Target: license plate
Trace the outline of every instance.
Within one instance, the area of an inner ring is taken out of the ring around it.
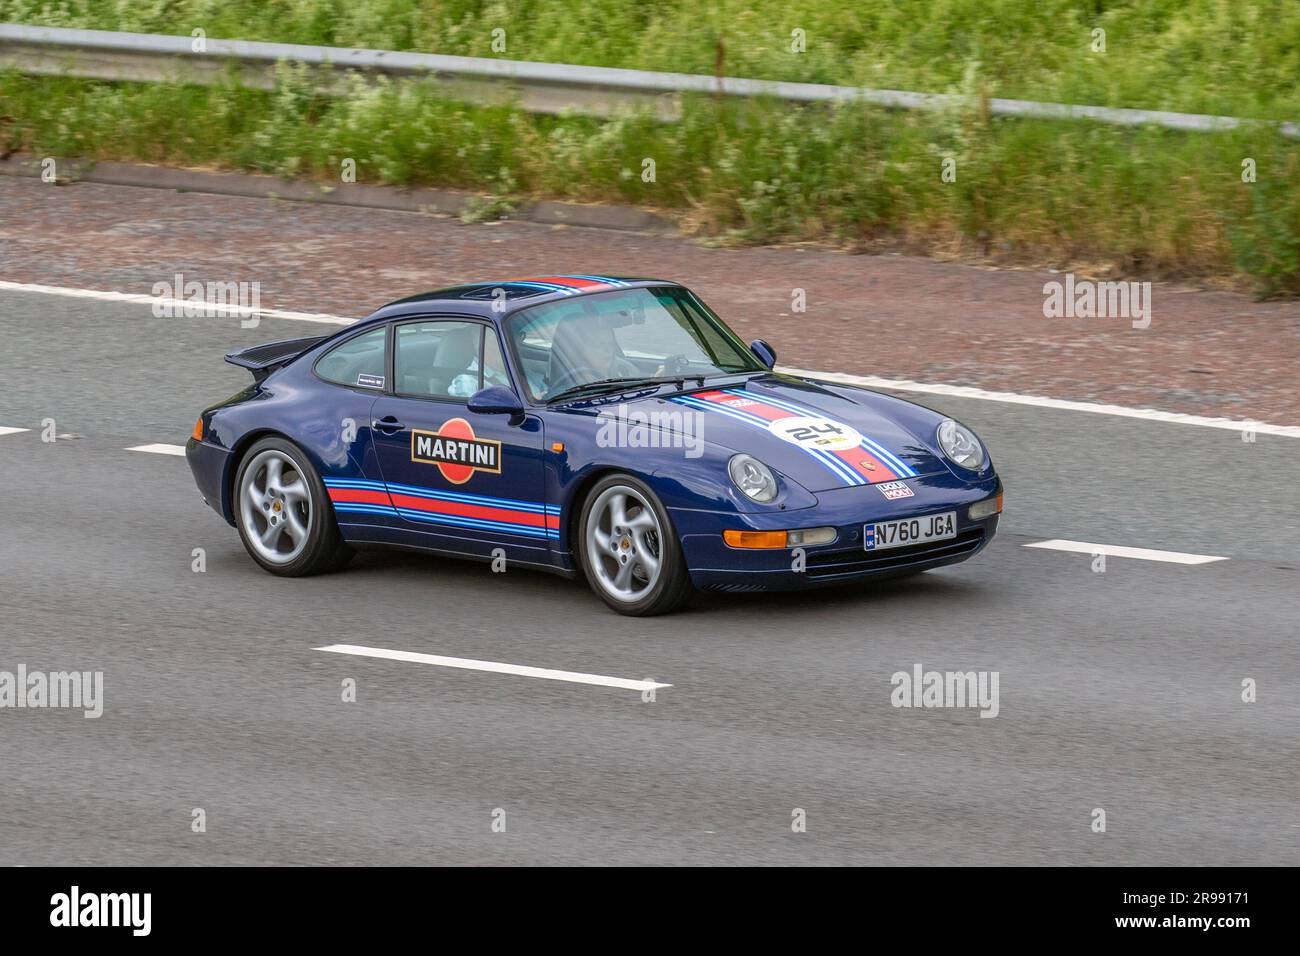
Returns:
[[[866,524],[864,528],[865,550],[875,550],[903,547],[956,537],[956,511],[908,519],[871,523]]]

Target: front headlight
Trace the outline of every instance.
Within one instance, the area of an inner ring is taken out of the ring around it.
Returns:
[[[937,429],[937,441],[944,454],[957,465],[972,471],[981,471],[986,461],[984,449],[975,434],[954,420],[949,419],[942,422]]]
[[[770,502],[776,497],[778,488],[775,477],[769,468],[756,458],[746,454],[737,454],[728,461],[728,472],[734,484],[747,496],[753,500],[762,503]]]

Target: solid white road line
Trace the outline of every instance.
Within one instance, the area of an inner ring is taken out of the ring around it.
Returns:
[[[1100,414],[1166,423],[1191,425],[1242,432],[1249,429],[1258,434],[1300,438],[1300,426],[1286,426],[1155,410],[1057,399],[1006,392],[990,391],[972,387],[941,384],[931,384],[831,372],[821,372],[781,367],[782,372],[870,388],[934,394],[952,397],[984,400],[1061,410]]]
[[[177,298],[111,291],[92,290],[0,281],[0,291],[29,292],[103,301],[157,306],[175,310],[195,307],[200,304]],[[357,320],[325,314],[248,307],[205,302],[201,304],[203,309],[225,316],[247,318],[253,317],[282,319],[338,325],[349,325]]]
[[[30,431],[26,428],[5,426],[0,426],[0,436],[2,436]]]
[[[843,373],[804,370],[781,366],[779,370],[787,373],[869,388],[914,392],[1070,411],[1116,416],[1163,423],[1191,425],[1237,431],[1253,430],[1255,434],[1300,438],[1300,426],[1288,426],[1094,403],[1065,400],[938,383],[933,384]],[[0,291],[30,292],[107,301],[153,305],[159,303],[179,308],[191,303],[178,299],[167,299],[146,295],[0,281]],[[222,314],[247,317],[252,314],[264,317],[348,326],[358,320],[333,315],[231,306],[211,306]]]
[[[1195,554],[1093,543],[1056,539],[1023,545],[1030,548],[1038,548],[1093,555],[1100,554],[1111,556],[1189,565],[1196,565],[1228,560],[1228,557]]]
[[[131,447],[125,450],[140,452],[184,457],[186,452],[185,447],[180,445],[164,444],[155,443]]]
[[[502,663],[353,645],[336,644],[313,649],[320,651],[366,657],[429,664],[439,666],[610,687],[639,691],[667,688],[673,685],[646,680],[637,680]]]

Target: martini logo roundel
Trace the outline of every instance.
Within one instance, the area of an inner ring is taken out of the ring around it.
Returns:
[[[856,448],[863,442],[863,436],[851,426],[828,419],[816,417],[787,417],[772,421],[767,425],[770,431],[783,440],[807,449],[835,452]]]
[[[464,418],[455,418],[446,422],[435,432],[413,429],[411,435],[411,461],[436,465],[446,480],[454,484],[464,484],[478,471],[501,474],[501,442],[477,439],[471,425]]]

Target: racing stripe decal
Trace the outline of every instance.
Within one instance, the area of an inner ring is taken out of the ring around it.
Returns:
[[[570,279],[587,280],[593,281],[603,285],[614,287],[625,287],[629,284],[622,280],[609,277],[586,275],[571,275],[566,277]]]
[[[846,463],[848,467],[861,476],[869,483],[894,480],[905,476],[894,463],[886,463],[870,446],[860,444],[846,449],[833,449],[828,452]],[[739,400],[746,402],[746,410],[770,422],[788,418],[823,417],[813,411],[784,407],[753,396],[741,390],[725,389],[720,391],[723,401],[733,402]]]
[[[549,292],[558,292],[568,295],[577,294],[578,289],[549,282],[543,282],[527,279],[513,279],[497,283],[498,286],[511,285],[517,285]]]
[[[896,454],[871,437],[863,435],[851,427],[827,418],[820,412],[783,399],[757,395],[740,388],[703,391],[670,399],[676,403],[698,410],[716,412],[774,434],[815,458],[845,485],[862,485],[917,477],[918,472]],[[809,421],[792,421],[786,430],[776,423],[802,418]],[[843,448],[844,440],[851,444]]]
[[[607,288],[613,288],[612,284],[604,280],[581,276],[547,276],[534,278],[527,281],[553,284],[585,291]]]
[[[324,479],[336,512],[377,514],[480,530],[501,532],[519,536],[555,539],[559,537],[560,511],[559,507],[538,503],[359,479]]]
[[[570,295],[580,292],[625,287],[628,283],[608,277],[583,275],[559,275],[555,276],[532,277],[503,280],[500,284],[517,284]]]
[[[755,413],[748,400],[738,399],[723,392],[714,390],[676,397],[669,400],[694,409],[722,414],[770,433],[769,423],[780,418],[797,417],[791,413],[780,412],[775,419],[763,417]],[[816,459],[845,486],[869,484],[868,479],[845,460],[830,452],[808,445],[795,445],[803,451]]]
[[[896,454],[874,439],[864,435],[860,447],[872,458],[894,472],[897,478],[908,478],[915,477],[919,474]],[[820,413],[785,399],[767,396],[759,397],[740,389],[723,389],[723,393],[743,398],[771,407],[784,410],[796,416],[821,417]],[[874,482],[892,479],[878,476],[873,472],[870,476]]]

